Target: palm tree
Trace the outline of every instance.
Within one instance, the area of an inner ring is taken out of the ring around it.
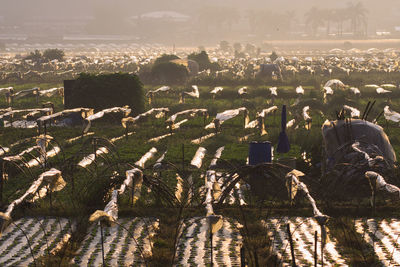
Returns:
[[[353,35],[362,35],[366,34],[366,13],[368,13],[368,11],[364,6],[362,2],[358,2],[357,4],[351,3],[349,3],[347,8],[351,24],[351,28],[353,33]],[[359,31],[360,24],[364,28],[360,30]]]
[[[292,25],[295,23],[296,19],[296,12],[293,10],[288,10],[282,15],[282,19],[286,22],[286,29],[284,29],[285,32],[283,33],[288,34],[292,29]]]
[[[327,24],[326,31],[326,35],[328,36],[330,35],[331,23],[333,20],[334,10],[332,9],[325,9],[321,11]]]
[[[316,35],[318,28],[319,27],[324,24],[324,19],[322,15],[322,13],[320,9],[314,6],[311,9],[305,13],[306,25],[311,27],[312,33],[313,36],[317,36]]]
[[[343,34],[343,23],[348,20],[349,16],[347,10],[347,9],[340,8],[332,11],[333,16],[332,19],[334,21],[337,23],[337,34],[338,36],[342,36]]]

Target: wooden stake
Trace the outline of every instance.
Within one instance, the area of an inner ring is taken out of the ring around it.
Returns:
[[[317,231],[315,231],[314,246],[315,244],[314,251],[314,266],[317,267],[318,256],[317,253],[318,255],[317,248],[317,244],[318,240]]]
[[[290,225],[288,223],[287,225],[287,231],[290,245],[292,261],[292,267],[297,267],[295,259],[294,248],[292,237],[290,229]]]
[[[101,238],[102,252],[102,263],[103,267],[105,267],[105,263],[104,252],[104,244],[103,233],[103,229],[101,221],[100,223]]]

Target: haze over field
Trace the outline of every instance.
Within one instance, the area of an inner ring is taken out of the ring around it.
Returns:
[[[190,44],[213,44],[223,39],[234,41],[254,41],[280,39],[329,39],[390,38],[397,38],[400,34],[400,2],[396,0],[388,0],[376,1],[372,0],[356,1],[343,0],[333,1],[301,0],[250,0],[245,2],[236,0],[208,0],[204,1],[190,0],[156,0],[150,1],[132,0],[100,1],[96,0],[80,1],[76,0],[66,1],[36,0],[2,0],[0,12],[0,35],[22,34],[34,38],[47,38],[54,39],[72,35],[116,35],[133,36],[136,40],[147,42]]]

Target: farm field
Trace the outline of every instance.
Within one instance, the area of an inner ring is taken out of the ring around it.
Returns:
[[[1,168],[0,199],[1,207],[0,266],[9,266],[130,266],[211,266],[211,262],[216,266],[240,266],[243,260],[250,266],[291,266],[294,255],[297,266],[313,266],[316,252],[318,266],[392,266],[400,264],[400,252],[398,248],[399,224],[399,168],[395,159],[400,157],[400,120],[399,55],[394,51],[372,51],[366,52],[339,53],[332,56],[313,57],[287,56],[279,61],[282,78],[273,76],[263,79],[239,73],[266,60],[249,58],[240,60],[216,51],[210,51],[222,69],[188,78],[184,83],[145,83],[143,90],[144,110],[134,106],[91,110],[85,107],[74,110],[64,108],[62,79],[76,78],[80,70],[94,73],[124,71],[138,73],[136,67],[148,59],[148,55],[137,56],[134,66],[127,66],[117,54],[104,56],[103,64],[94,64],[95,58],[84,59],[71,65],[75,74],[58,74],[69,68],[61,64],[54,74],[47,65],[18,79],[11,75],[4,58],[0,66],[4,72],[0,84],[0,148]],[[252,164],[251,145],[252,141],[259,142],[269,141],[272,146],[270,163]],[[283,134],[287,136],[291,148],[282,152]],[[356,130],[359,125],[368,126],[367,130]],[[3,91],[12,95],[12,102],[7,98]],[[337,144],[332,155],[330,149]],[[326,133],[330,128],[332,136]]]

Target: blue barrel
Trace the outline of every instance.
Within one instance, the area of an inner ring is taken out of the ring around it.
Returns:
[[[271,143],[267,141],[263,142],[258,142],[254,141],[249,144],[249,165],[256,165],[262,163],[270,163],[271,161]]]

